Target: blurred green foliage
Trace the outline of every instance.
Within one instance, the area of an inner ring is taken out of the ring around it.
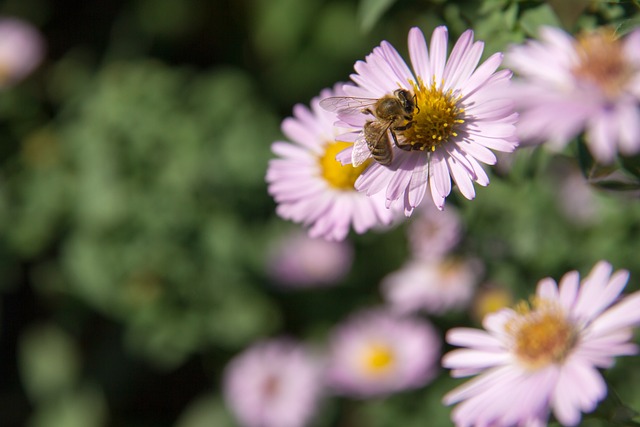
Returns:
[[[240,0],[121,0],[89,5],[79,1],[15,0],[0,3],[0,12],[29,19],[41,28],[49,44],[49,57],[33,77],[0,95],[0,225],[1,355],[8,360],[1,369],[0,426],[27,425],[36,427],[161,426],[191,427],[233,425],[220,393],[219,380],[228,358],[257,338],[286,333],[320,343],[330,327],[352,310],[381,302],[377,286],[384,275],[400,267],[408,255],[404,223],[387,232],[350,236],[357,251],[353,270],[338,288],[297,292],[278,290],[264,268],[271,243],[296,226],[278,219],[264,182],[271,142],[282,138],[278,125],[296,103],[306,103],[323,88],[348,79],[354,63],[385,38],[406,55],[406,33],[415,24],[429,34],[436,25],[447,24],[453,37],[470,27],[485,44],[485,57],[536,34],[539,25],[560,25],[573,32],[608,23],[624,32],[640,22],[640,8],[633,1],[403,0]],[[459,207],[467,233],[459,252],[483,259],[486,280],[511,289],[517,296],[528,297],[539,279],[578,268],[584,275],[599,258],[631,271],[630,291],[640,289],[639,194],[591,188],[595,212],[589,221],[576,221],[563,210],[558,188],[565,176],[578,169],[577,152],[557,154],[529,149],[517,153],[506,168],[493,173],[489,188],[479,188],[473,202],[454,195],[448,203]],[[327,402],[315,425],[370,426],[449,426],[449,409],[439,399],[455,382],[444,373],[429,387],[383,400]],[[640,391],[636,386],[640,370],[636,359],[627,359],[610,372],[609,380],[625,404],[640,409]],[[474,321],[463,312],[433,320],[440,330]],[[627,159],[623,166],[638,177],[637,159]]]

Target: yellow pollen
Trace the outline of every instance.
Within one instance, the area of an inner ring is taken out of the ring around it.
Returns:
[[[571,71],[579,79],[599,87],[606,96],[613,98],[624,92],[626,86],[633,74],[633,67],[625,57],[622,44],[612,30],[602,29],[598,31],[583,34],[577,38],[576,49],[578,56],[578,62]]]
[[[363,354],[362,362],[366,372],[373,375],[378,375],[386,373],[393,367],[395,360],[394,354],[391,348],[385,344],[373,343],[372,342]]]
[[[433,151],[441,144],[457,136],[456,128],[464,122],[464,109],[458,105],[461,96],[455,96],[452,90],[445,91],[433,81],[428,87],[420,80],[416,83],[412,83],[416,106],[414,111],[412,125],[401,133],[405,144],[411,144],[412,150]]]
[[[358,167],[354,167],[349,164],[344,166],[338,161],[335,158],[337,154],[351,145],[351,143],[339,141],[334,141],[327,144],[324,154],[319,159],[320,168],[322,176],[331,187],[343,190],[354,190],[354,185],[357,178],[369,164],[371,160],[368,160]]]
[[[556,363],[561,363],[575,346],[577,339],[577,329],[566,317],[560,307],[549,301],[541,299],[535,299],[530,305],[522,301],[515,309],[520,315],[506,325],[506,329],[513,339],[513,352],[522,365],[529,369],[534,370]]]

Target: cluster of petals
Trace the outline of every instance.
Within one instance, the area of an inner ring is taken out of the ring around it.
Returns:
[[[333,89],[325,89],[311,101],[310,108],[300,103],[293,108],[293,116],[285,119],[282,124],[282,132],[291,141],[277,141],[272,144],[272,151],[279,157],[270,161],[266,175],[268,190],[277,203],[276,213],[280,216],[308,227],[310,236],[332,240],[343,240],[351,229],[360,234],[375,227],[388,225],[396,215],[392,210],[385,209],[383,201],[371,198],[354,190],[353,185],[345,188],[336,188],[323,175],[321,159],[326,156],[328,148],[345,129],[334,126],[337,119],[335,114],[320,108],[319,100],[326,97],[345,95],[339,84]],[[337,168],[346,167],[335,161]],[[350,173],[346,169],[335,173]],[[330,161],[336,160],[334,155]]]
[[[34,26],[27,22],[13,17],[2,17],[0,20],[0,88],[8,87],[23,79],[32,72],[43,61],[45,50],[45,43],[41,34]]]
[[[431,204],[423,204],[413,216],[411,221],[407,226],[407,238],[412,257],[427,260],[431,260],[441,258],[449,253],[459,243],[463,236],[463,226],[462,221],[457,211],[453,206],[449,206],[441,211],[437,209]]]
[[[231,360],[225,369],[224,380],[224,394],[226,403],[242,426],[247,427],[302,427],[308,425],[315,413],[323,393],[321,367],[319,360],[300,344],[290,339],[281,338],[255,343]]]
[[[442,210],[446,198],[450,193],[453,180],[464,197],[471,199],[475,198],[474,182],[482,186],[489,185],[489,178],[480,163],[495,164],[496,156],[491,150],[511,152],[517,147],[514,124],[517,118],[512,101],[506,95],[512,72],[508,70],[497,70],[502,60],[502,53],[495,53],[478,67],[484,46],[483,42],[474,40],[473,31],[467,30],[459,38],[447,60],[448,32],[445,26],[434,29],[429,48],[422,32],[417,28],[411,28],[408,38],[408,48],[413,72],[391,43],[384,41],[364,59],[355,64],[355,74],[350,75],[355,85],[345,85],[344,90],[350,97],[378,99],[403,89],[415,94],[416,84],[423,90],[432,89],[436,95],[451,102],[460,112],[452,134],[429,149],[406,151],[393,145],[393,161],[387,166],[374,161],[360,176],[355,184],[357,189],[369,195],[384,193],[387,207],[400,203],[408,217],[429,192],[436,206]],[[372,119],[371,115],[344,113],[339,115],[344,124],[362,129],[366,122]],[[428,109],[418,98],[414,114],[414,122],[430,122]],[[351,161],[351,154],[347,151],[338,158],[344,162]],[[398,132],[398,139],[403,139],[403,132]]]
[[[427,320],[416,317],[398,315],[383,309],[371,309],[355,313],[336,327],[330,337],[328,350],[326,379],[328,386],[338,394],[362,398],[380,396],[424,386],[435,377],[438,370],[438,361],[440,354],[441,340],[433,326]]]
[[[435,315],[441,315],[453,310],[466,308],[470,303],[483,270],[481,262],[475,259],[465,260],[452,257],[430,259],[416,258],[409,261],[398,270],[387,275],[381,282],[381,290],[385,300],[393,310],[402,313],[421,311]]]
[[[296,232],[285,235],[270,248],[267,261],[269,274],[277,283],[285,287],[296,288],[310,288],[330,286],[338,284],[351,269],[354,254],[353,247],[348,240],[332,241],[319,238],[313,238],[302,232]]]
[[[453,350],[443,357],[443,365],[451,369],[454,377],[477,376],[444,396],[445,404],[459,404],[452,410],[452,418],[457,426],[543,426],[547,424],[551,411],[562,425],[573,426],[580,424],[582,413],[592,412],[607,393],[607,388],[599,369],[612,367],[617,356],[637,354],[637,346],[632,343],[633,328],[640,324],[640,291],[624,297],[619,297],[627,283],[629,275],[625,270],[614,271],[609,263],[602,261],[596,264],[588,276],[581,282],[578,272],[572,271],[563,276],[558,285],[552,278],[539,281],[535,299],[545,308],[525,314],[520,310],[506,309],[486,316],[483,322],[484,330],[465,328],[454,328],[447,333],[446,339],[450,344],[465,348]],[[526,332],[531,335],[519,335],[513,331]]]
[[[518,125],[518,134],[524,144],[546,143],[556,149],[561,148],[583,132],[591,154],[601,163],[611,163],[618,152],[632,156],[640,151],[640,30],[635,30],[619,40],[605,30],[580,35],[577,39],[560,29],[552,27],[541,27],[539,40],[530,40],[522,45],[515,46],[506,54],[505,61],[521,78],[516,79],[510,92],[520,113]]]

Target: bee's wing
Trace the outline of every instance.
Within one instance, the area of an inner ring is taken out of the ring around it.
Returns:
[[[363,132],[359,135],[354,144],[351,155],[352,165],[354,167],[360,166],[362,164],[371,156],[371,153]]]
[[[331,112],[336,112],[339,114],[361,114],[364,110],[373,106],[377,101],[377,99],[369,98],[347,97],[329,97],[320,100],[320,106],[324,109]]]

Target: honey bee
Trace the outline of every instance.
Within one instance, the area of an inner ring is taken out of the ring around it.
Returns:
[[[399,143],[396,132],[408,129],[413,123],[413,114],[416,107],[415,102],[415,96],[405,89],[396,89],[392,95],[388,94],[378,99],[370,98],[346,97],[329,97],[320,101],[320,106],[326,110],[343,114],[368,114],[374,117],[374,120],[368,120],[363,127],[363,131],[356,140],[352,152],[352,166],[359,166],[371,156],[374,160],[383,165],[389,165],[393,159],[393,153],[389,133],[397,147],[406,150],[411,150],[411,145]]]

